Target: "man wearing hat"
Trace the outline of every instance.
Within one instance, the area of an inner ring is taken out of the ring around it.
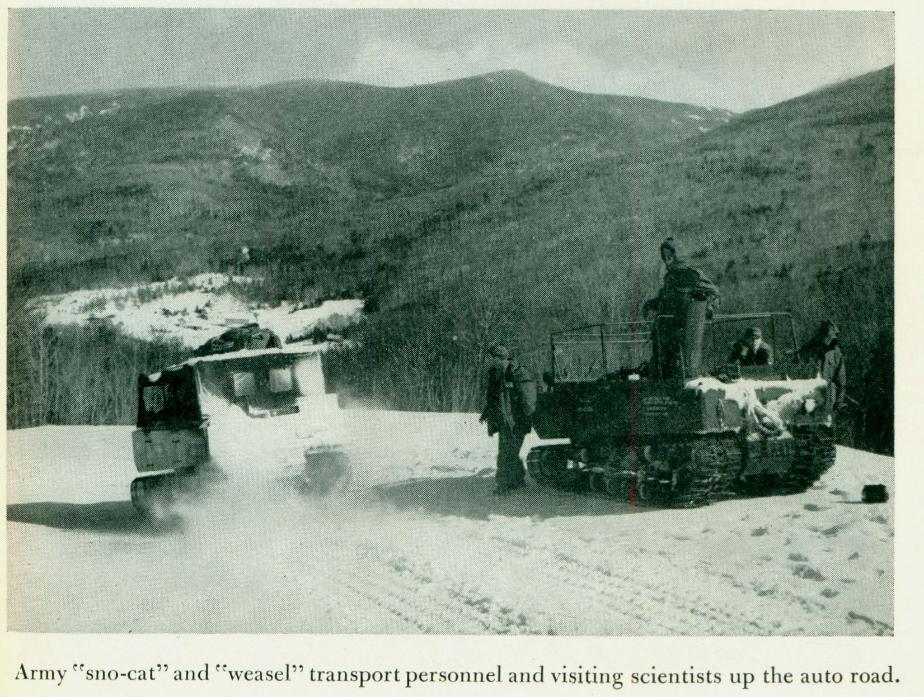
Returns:
[[[666,270],[661,290],[657,296],[647,301],[643,307],[643,314],[655,311],[660,315],[669,315],[680,317],[684,315],[687,299],[691,297],[708,302],[711,307],[717,304],[720,296],[718,287],[698,269],[688,265],[685,261],[679,241],[672,237],[668,237],[660,244],[660,255]]]
[[[773,364],[773,356],[772,347],[763,341],[761,328],[756,326],[749,329],[742,338],[735,342],[732,352],[728,359],[728,363],[737,363],[743,366],[768,366]]]
[[[827,407],[830,411],[842,409],[846,404],[846,370],[843,354],[839,346],[839,330],[835,323],[829,320],[824,320],[820,325],[812,339],[802,347],[799,354],[802,359],[813,362],[816,366],[820,377],[825,380],[828,386],[827,395]]]
[[[535,409],[536,397],[535,383],[526,370],[513,361],[509,349],[499,344],[493,344],[489,350],[489,362],[486,380],[486,398],[480,421],[487,424],[489,435],[499,433],[495,494],[505,495],[525,484],[525,469],[519,455],[525,436],[532,429],[532,416]]]
[[[662,287],[657,296],[645,302],[642,311],[645,316],[653,313],[657,316],[668,318],[661,321],[653,338],[653,356],[657,371],[663,373],[662,377],[669,377],[676,371],[690,300],[705,301],[706,318],[710,318],[720,299],[719,289],[702,271],[687,264],[679,241],[669,236],[660,244],[660,255],[666,270]]]

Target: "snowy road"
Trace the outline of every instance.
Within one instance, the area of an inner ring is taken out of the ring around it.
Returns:
[[[471,415],[346,411],[354,478],[345,494],[324,500],[301,496],[285,476],[262,463],[258,473],[234,474],[198,505],[183,508],[181,521],[155,528],[136,517],[127,496],[133,472],[129,427],[49,427],[8,432],[9,629],[46,632],[215,632],[647,634],[666,635],[872,635],[893,633],[893,504],[858,505],[862,484],[883,482],[893,491],[893,459],[840,448],[835,466],[811,491],[795,496],[730,501],[693,511],[638,509],[608,499],[542,490],[533,485],[506,498],[492,497],[494,442]]]

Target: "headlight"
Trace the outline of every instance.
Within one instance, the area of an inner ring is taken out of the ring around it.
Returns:
[[[804,405],[804,409],[807,414],[811,414],[815,409],[817,405],[814,399],[809,398],[805,400]]]

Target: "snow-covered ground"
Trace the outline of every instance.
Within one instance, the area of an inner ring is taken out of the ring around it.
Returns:
[[[222,292],[230,282],[245,285],[254,281],[247,277],[229,277],[223,274],[205,273],[183,280],[175,280],[130,288],[107,288],[77,291],[43,298],[38,303],[44,311],[46,324],[84,324],[93,319],[110,321],[128,335],[145,340],[168,337],[177,339],[189,347],[196,347],[232,326],[253,322],[271,330],[283,339],[304,337],[316,326],[331,327],[335,330],[359,319],[364,303],[357,299],[328,300],[317,307],[308,308],[287,302],[275,307],[258,306],[241,300],[229,292]]]
[[[893,491],[893,459],[839,447],[835,465],[812,490],[800,495],[729,501],[696,510],[637,509],[610,499],[544,490],[533,484],[505,498],[492,496],[495,440],[487,438],[476,416],[348,410],[343,413],[354,474],[346,491],[324,499],[301,495],[291,480],[293,463],[264,458],[252,447],[253,469],[244,457],[232,458],[229,475],[201,501],[182,506],[180,519],[153,527],[136,517],[127,496],[133,476],[129,427],[46,427],[8,432],[8,616],[10,630],[53,632],[216,632],[648,634],[663,635],[891,635],[893,623],[893,504],[858,504],[863,483],[884,483]]]

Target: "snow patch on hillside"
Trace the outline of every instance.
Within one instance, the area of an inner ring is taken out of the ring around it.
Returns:
[[[81,105],[78,110],[71,112],[66,112],[65,117],[70,123],[74,123],[82,120],[86,117],[91,113],[89,108],[85,105]]]
[[[284,340],[300,340],[317,327],[340,330],[361,318],[364,301],[357,299],[328,300],[316,307],[286,302],[274,307],[249,303],[237,297],[226,287],[231,284],[246,285],[256,281],[248,277],[206,273],[183,280],[177,279],[128,288],[107,288],[79,291],[41,298],[35,305],[45,313],[45,323],[53,325],[84,325],[93,321],[108,321],[130,336],[149,341],[156,339],[177,339],[187,346],[196,347],[230,327],[255,322],[279,335]]]

